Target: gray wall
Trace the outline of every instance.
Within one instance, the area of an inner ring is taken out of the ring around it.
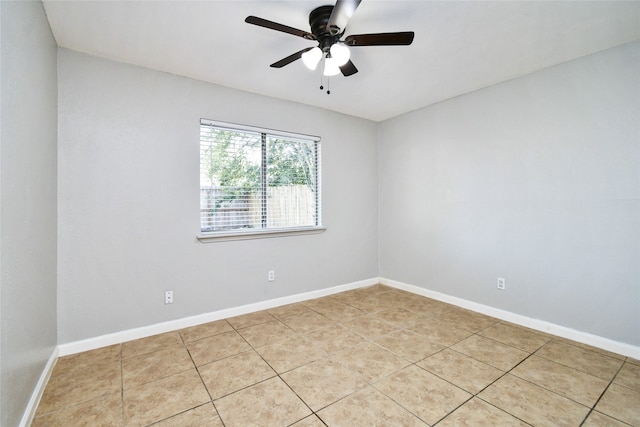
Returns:
[[[0,232],[0,321],[1,325],[0,376],[0,426],[13,426],[18,424],[44,367],[56,345],[56,182],[57,89],[56,62],[57,50],[41,2],[15,2],[1,1],[1,71]]]
[[[640,345],[640,44],[635,42],[434,105],[380,124],[380,272],[381,276],[629,344]],[[496,277],[506,277],[507,291],[496,290]]]
[[[58,334],[60,344],[180,318],[377,277],[377,123],[293,103],[254,95],[172,75],[112,62],[65,50],[59,50],[59,239]],[[328,230],[324,234],[231,242],[201,243],[195,239],[199,231],[199,118],[211,119],[321,136],[323,221]],[[172,288],[176,303],[164,306],[163,292]],[[267,282],[267,271],[276,270],[276,282]]]

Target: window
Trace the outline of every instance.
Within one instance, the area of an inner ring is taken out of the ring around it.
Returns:
[[[200,126],[200,195],[201,229],[204,237],[253,235],[321,230],[320,199],[320,151],[319,138],[314,137],[214,122],[202,119]]]

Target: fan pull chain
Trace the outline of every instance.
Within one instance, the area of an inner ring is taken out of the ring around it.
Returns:
[[[327,77],[327,93],[329,96],[330,92],[330,79],[331,78]],[[323,79],[321,75],[320,90],[324,90],[324,88]]]

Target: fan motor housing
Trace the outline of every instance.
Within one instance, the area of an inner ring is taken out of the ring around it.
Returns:
[[[337,42],[344,33],[344,29],[340,34],[332,35],[327,26],[334,7],[334,6],[329,5],[327,6],[320,6],[312,11],[309,16],[309,21],[311,33],[315,35],[320,44],[320,48],[325,52],[327,52],[333,44]]]

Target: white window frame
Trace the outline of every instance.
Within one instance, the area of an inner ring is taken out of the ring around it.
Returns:
[[[207,119],[200,119],[200,127],[207,126],[241,132],[257,133],[271,137],[280,137],[313,142],[315,146],[316,197],[316,224],[312,226],[273,228],[261,228],[239,229],[216,231],[202,231],[201,227],[202,223],[199,225],[201,230],[197,237],[198,240],[205,243],[212,242],[281,237],[323,233],[326,229],[322,225],[321,180],[321,162],[320,137],[309,135],[237,124],[215,121]]]

